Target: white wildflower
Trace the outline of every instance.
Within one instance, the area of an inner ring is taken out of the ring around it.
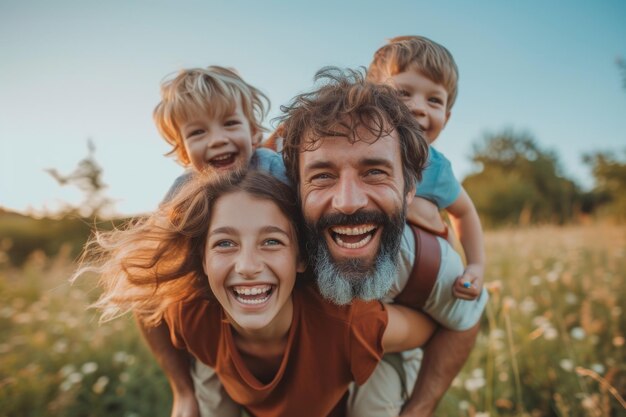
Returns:
[[[98,367],[97,363],[93,362],[87,362],[83,364],[81,368],[82,373],[86,375],[88,374],[95,373],[93,372],[97,371]]]
[[[585,330],[581,327],[575,327],[571,329],[570,334],[573,339],[578,340],[582,340],[585,338],[586,334]]]
[[[578,297],[576,294],[569,292],[565,294],[565,302],[570,305],[575,305],[578,301]]]
[[[92,391],[97,394],[102,394],[104,391],[109,382],[109,378],[106,376],[100,376],[96,381],[92,387]]]
[[[598,374],[603,374],[605,371],[605,366],[599,363],[594,363],[596,364],[591,365],[591,369]]]
[[[570,359],[562,359],[559,363],[560,367],[564,370],[568,372],[571,372],[574,368],[574,364],[572,360]]]

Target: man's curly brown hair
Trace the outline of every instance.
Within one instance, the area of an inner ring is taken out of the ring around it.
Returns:
[[[315,74],[315,82],[322,82],[322,86],[313,91],[296,96],[289,105],[280,107],[284,114],[279,119],[284,138],[282,151],[288,177],[294,185],[299,185],[299,153],[314,150],[320,145],[320,139],[339,138],[347,140],[352,143],[362,140],[372,143],[396,130],[399,139],[405,192],[411,189],[421,177],[428,153],[428,145],[416,120],[392,87],[367,82],[362,71],[349,69],[344,70],[334,67],[324,67]]]

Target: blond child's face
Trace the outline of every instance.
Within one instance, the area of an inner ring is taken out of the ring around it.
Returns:
[[[199,112],[183,122],[180,127],[181,134],[185,149],[189,157],[192,166],[195,170],[200,171],[209,168],[221,171],[228,171],[242,167],[247,166],[259,141],[259,137],[252,129],[251,124],[244,113],[240,102],[238,102],[234,111],[219,115],[210,115]]]
[[[291,320],[291,295],[295,282],[297,272],[304,270],[298,260],[298,243],[291,223],[274,202],[256,198],[245,192],[240,191],[220,197],[214,204],[207,239],[204,261],[204,267],[212,292],[220,303],[234,327],[240,332],[268,331],[286,320]]]
[[[435,141],[445,126],[450,116],[450,111],[447,110],[448,94],[443,85],[436,83],[417,70],[411,69],[392,76],[388,79],[388,83],[398,90],[402,99],[407,105],[422,128],[429,144]]]

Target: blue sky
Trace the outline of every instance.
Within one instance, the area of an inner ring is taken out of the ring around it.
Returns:
[[[298,93],[310,89],[314,72],[324,65],[351,67],[369,64],[374,51],[393,35],[422,34],[443,44],[453,53],[460,69],[459,96],[450,121],[435,145],[451,160],[459,179],[474,170],[468,158],[473,144],[485,134],[509,127],[530,132],[544,148],[557,151],[566,174],[587,187],[591,185],[588,168],[581,163],[581,154],[601,150],[623,153],[626,148],[626,95],[615,60],[626,55],[626,2],[486,1],[465,2],[387,1],[288,1],[125,1],[94,2],[61,0],[57,1],[0,1],[0,206],[19,211],[55,211],[64,201],[76,204],[82,199],[78,190],[59,186],[43,169],[53,167],[68,174],[87,153],[87,138],[92,138],[96,146],[96,158],[103,167],[108,196],[116,200],[116,211],[127,215],[153,210],[182,168],[163,154],[169,150],[152,123],[151,113],[159,98],[159,82],[167,75],[185,67],[216,65],[236,67],[245,79],[262,90],[272,99],[270,118],[279,114],[279,106]]]

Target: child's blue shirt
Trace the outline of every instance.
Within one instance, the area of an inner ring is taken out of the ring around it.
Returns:
[[[267,172],[278,179],[285,184],[290,185],[286,172],[282,156],[272,150],[265,148],[258,148],[254,152],[249,164],[249,170],[261,170]],[[163,200],[162,203],[166,202],[172,199],[184,183],[190,179],[194,172],[195,171],[188,170],[178,177],[176,179],[168,191]]]
[[[417,185],[415,195],[433,202],[439,209],[444,209],[450,206],[459,196],[461,192],[461,185],[455,177],[452,170],[449,160],[440,152],[431,146],[429,146],[429,153],[426,166],[422,173],[422,180]]]

